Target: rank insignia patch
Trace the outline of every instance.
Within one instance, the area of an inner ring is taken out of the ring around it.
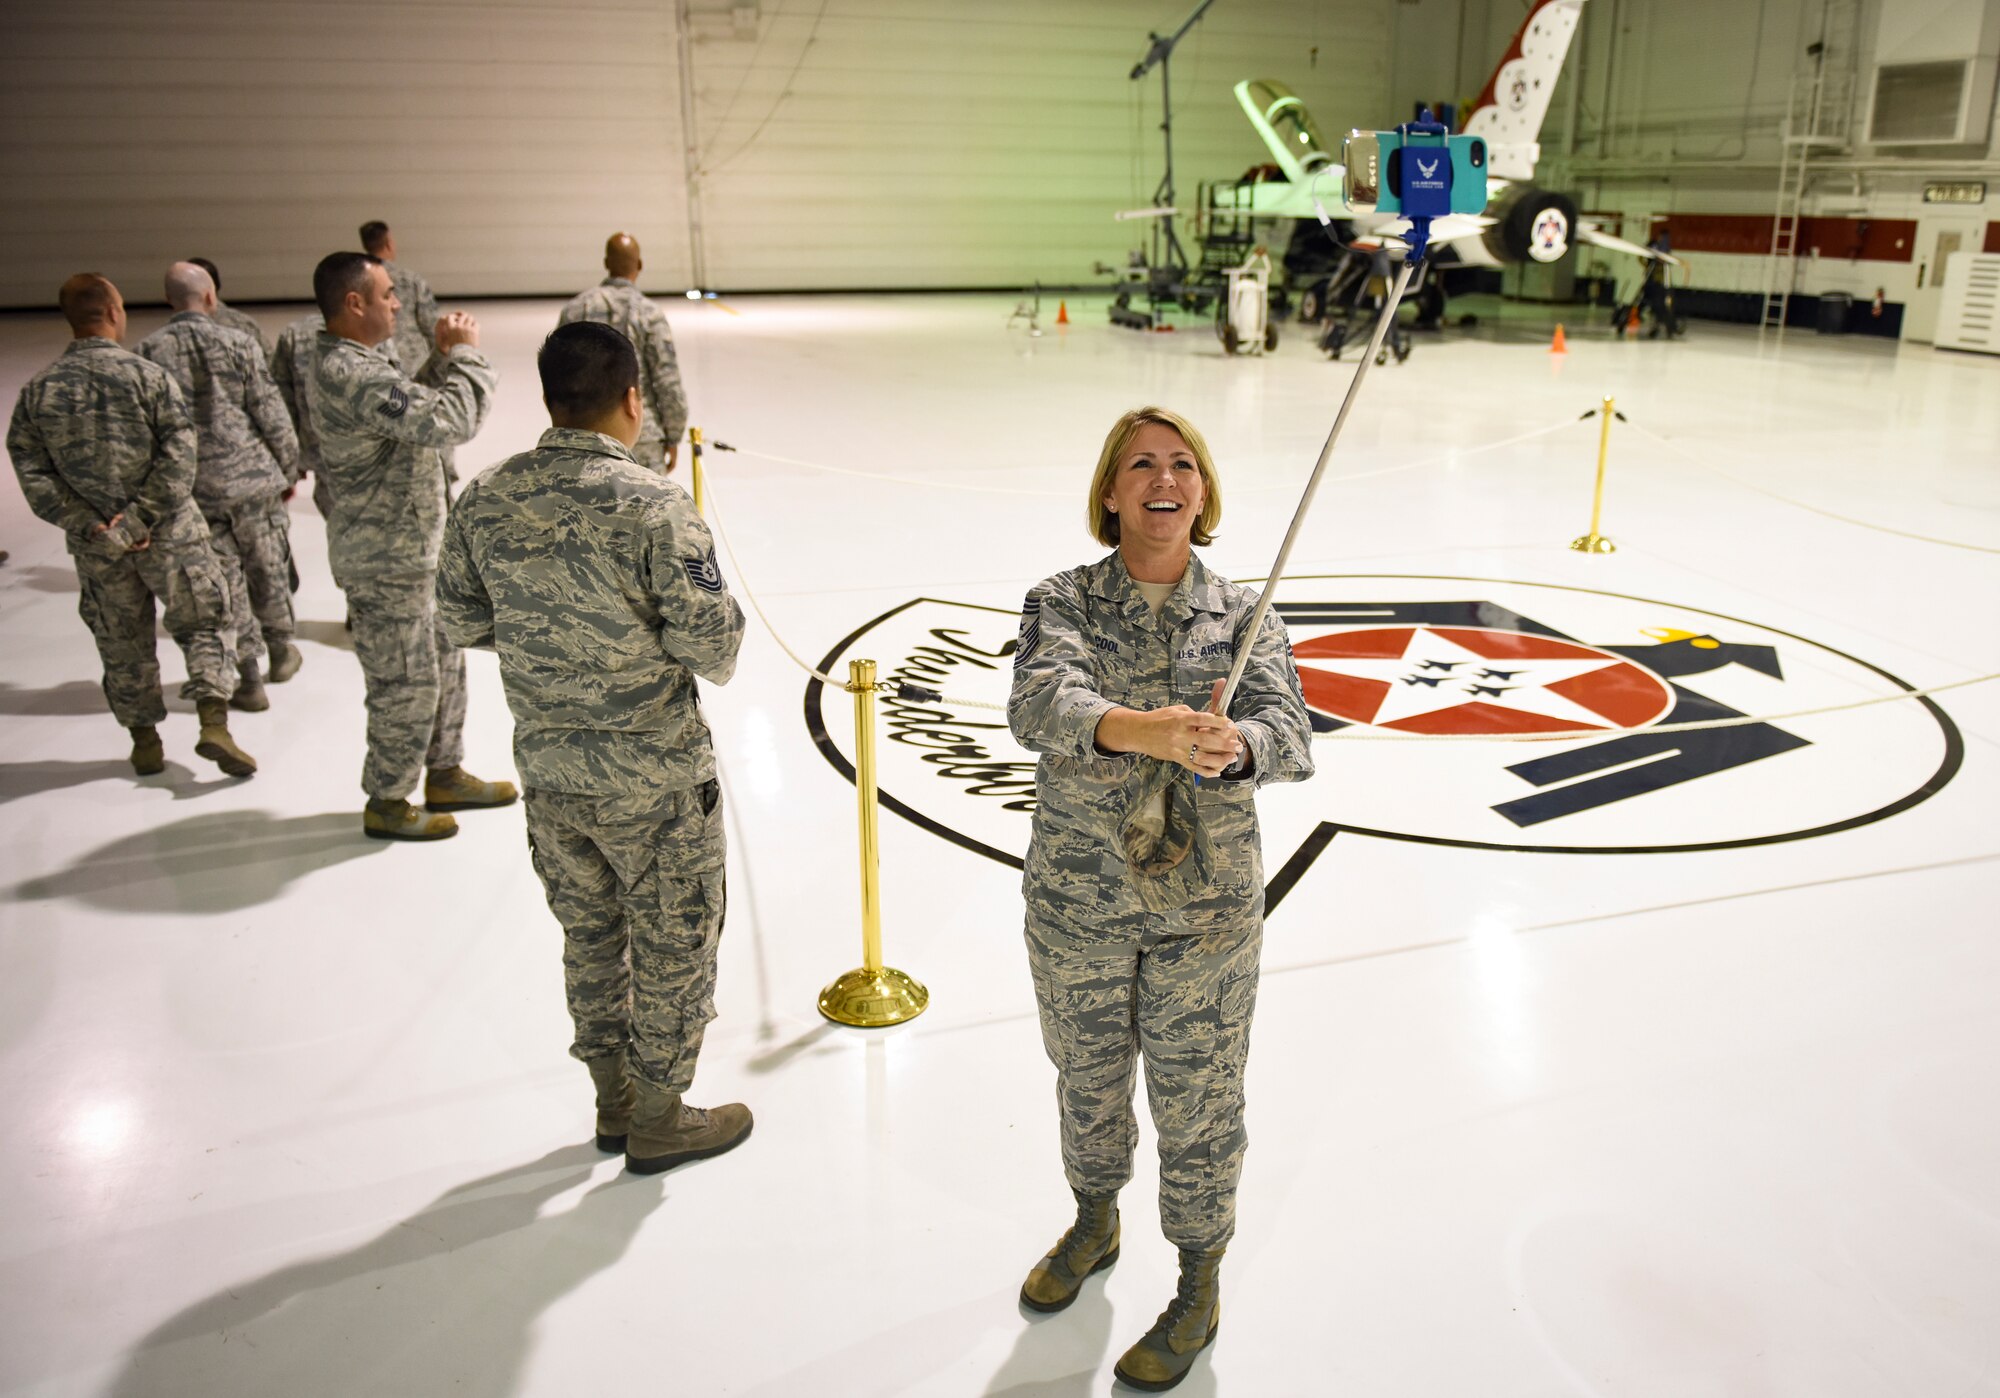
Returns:
[[[683,559],[683,566],[690,580],[698,588],[709,593],[720,593],[725,589],[714,551],[712,547],[702,559]]]

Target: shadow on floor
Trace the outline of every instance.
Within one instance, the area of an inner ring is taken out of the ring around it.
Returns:
[[[664,1203],[663,1181],[620,1174],[586,1192],[570,1209],[546,1215],[541,1210],[556,1197],[587,1182],[606,1157],[582,1144],[459,1186],[356,1248],[287,1266],[234,1285],[179,1312],[137,1342],[108,1398],[177,1394],[392,1395],[461,1395],[496,1398],[517,1393],[541,1313],[593,1276],[619,1263],[647,1218]],[[577,1374],[573,1392],[588,1393],[607,1387],[603,1373]]]
[[[1016,1303],[1023,1322],[1012,1351],[981,1392],[987,1398],[1093,1398],[1102,1391],[1097,1375],[1111,1345],[1114,1314],[1102,1278],[1087,1281],[1070,1308],[1056,1315],[1037,1314]]]
[[[68,761],[59,760],[13,763],[0,763],[0,804],[50,791],[65,789],[101,780],[128,779],[136,784],[138,780],[127,761],[112,759]]]
[[[847,1391],[827,1386],[827,1375],[867,1376],[853,1392],[891,1393],[938,1386],[943,1376],[963,1369],[970,1351],[997,1330],[1018,1328],[1012,1351],[982,1388],[969,1375],[965,1392],[993,1398],[1093,1398],[1106,1392],[1131,1392],[1121,1387],[1107,1389],[1098,1376],[1111,1343],[1113,1311],[1101,1281],[1092,1281],[1071,1308],[1056,1316],[1035,1316],[1023,1309],[1010,1291],[996,1291],[967,1302],[894,1323],[872,1326],[848,1347],[820,1355],[799,1367],[742,1391],[742,1398],[787,1398],[806,1393]],[[1201,1394],[1206,1363],[1200,1360],[1181,1391]],[[1023,1258],[1023,1275],[1034,1257]]]
[[[351,652],[353,648],[352,636],[342,622],[301,619],[296,622],[296,639]]]
[[[790,1040],[760,1052],[748,1061],[749,1070],[758,1074],[769,1074],[784,1068],[794,1059],[810,1051],[836,1032],[837,1026],[829,1021],[823,1021]]]
[[[80,592],[80,584],[74,568],[51,565],[33,565],[14,572],[11,580],[32,590],[55,594],[75,594]]]
[[[100,780],[121,780],[136,788],[167,789],[175,801],[192,799],[240,784],[238,779],[218,775],[209,767],[203,776],[178,761],[169,760],[163,773],[147,778],[138,777],[125,759],[99,759],[84,761],[53,760],[21,763],[0,763],[0,804],[47,792],[85,785]]]
[[[233,811],[199,815],[122,837],[79,857],[64,871],[23,881],[7,892],[21,901],[66,898],[114,912],[141,914],[213,914],[273,902],[298,878],[331,865],[383,852],[387,846],[362,835],[358,815],[348,812],[281,818],[262,811]]]
[[[768,1045],[776,1036],[779,1024],[773,1011],[769,966],[753,871],[745,866],[731,885],[739,910],[739,921],[747,918],[755,971],[759,1010],[758,1043]],[[749,849],[726,766],[718,760],[716,773],[721,792],[730,845],[740,852]]]
[[[109,710],[101,685],[93,681],[74,680],[43,688],[33,688],[0,681],[0,714],[10,715],[59,716],[108,714]]]

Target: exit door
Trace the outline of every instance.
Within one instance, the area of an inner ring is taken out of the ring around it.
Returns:
[[[1954,255],[1981,250],[1984,221],[1959,216],[1919,219],[1916,240],[1916,288],[1905,305],[1901,338],[1930,344],[1935,340],[1945,271]]]

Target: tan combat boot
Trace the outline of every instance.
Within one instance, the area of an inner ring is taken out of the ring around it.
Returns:
[[[370,798],[364,811],[364,834],[371,838],[390,840],[431,841],[449,838],[457,833],[457,823],[451,815],[430,812],[399,799]]]
[[[1076,1221],[1048,1254],[1030,1272],[1020,1292],[1020,1304],[1044,1314],[1062,1311],[1074,1302],[1086,1277],[1112,1266],[1119,1258],[1121,1228],[1115,1195],[1091,1196],[1075,1192],[1078,1209]]]
[[[634,1078],[638,1098],[626,1144],[626,1170],[638,1174],[655,1174],[688,1162],[718,1155],[731,1150],[750,1134],[754,1120],[743,1104],[730,1104],[709,1110],[683,1106],[680,1095]]]
[[[612,1155],[626,1150],[634,1109],[637,1103],[637,1092],[627,1073],[625,1054],[620,1053],[585,1061],[596,1089],[595,1145],[601,1151]]]
[[[289,642],[276,642],[271,645],[268,667],[268,679],[270,683],[283,683],[295,676],[302,664],[302,655],[297,645]]]
[[[142,776],[158,775],[165,770],[164,748],[156,727],[151,725],[140,725],[130,728],[133,744],[130,760],[136,774]]]
[[[256,661],[243,662],[239,672],[239,686],[228,701],[229,706],[245,712],[261,712],[270,709],[269,701]]]
[[[216,763],[225,774],[238,777],[248,777],[257,771],[257,761],[238,746],[228,728],[226,703],[221,699],[206,698],[197,700],[199,735],[195,750],[198,755]]]
[[[1115,1367],[1115,1377],[1131,1387],[1150,1393],[1170,1390],[1184,1380],[1198,1354],[1213,1342],[1219,1330],[1219,1267],[1224,1251],[1180,1250],[1181,1275],[1175,1298],[1143,1338],[1123,1355]]]
[[[433,769],[427,773],[424,788],[424,805],[432,811],[445,812],[466,809],[501,807],[512,804],[520,795],[513,783],[503,781],[485,782],[456,767]]]

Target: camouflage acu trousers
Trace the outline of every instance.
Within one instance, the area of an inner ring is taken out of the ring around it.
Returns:
[[[80,613],[92,632],[104,667],[103,689],[112,712],[123,727],[159,724],[166,717],[156,650],[156,599],[163,609],[166,628],[184,653],[189,677],[179,694],[188,699],[226,699],[237,688],[238,676],[226,587],[221,571],[206,541],[197,537],[191,542],[167,544],[156,538],[145,551],[120,555],[80,552],[74,555],[80,583]]]
[[[525,796],[528,835],[533,861],[553,913],[564,928],[567,998],[576,1036],[570,1053],[584,1061],[624,1051],[633,1074],[664,1090],[685,1093],[692,1083],[706,1025],[713,1019],[717,953],[725,910],[723,817],[718,783],[712,780],[692,789],[621,797],[584,796],[529,788]]]
[[[295,627],[290,581],[292,565],[289,537],[289,515],[283,498],[275,493],[234,503],[225,513],[207,515],[213,548],[228,583],[239,666],[262,659],[269,645],[291,642]]]
[[[446,768],[461,764],[466,703],[466,671],[463,653],[449,643],[437,618],[432,584],[370,581],[346,588],[354,646],[364,674],[368,720],[362,788],[373,799],[405,799],[415,790],[425,767]]]
[[[1142,1058],[1160,1160],[1160,1212],[1164,1236],[1177,1247],[1206,1250],[1224,1246],[1234,1234],[1236,1190],[1246,1146],[1244,1076],[1260,966],[1262,924],[1254,915],[1207,932],[1114,939],[1074,931],[1030,911],[1026,936],[1046,1052],[1056,1067],[1061,1146],[1067,1180],[1079,1193],[1114,1194],[1130,1180],[1137,1136],[1133,1102],[1137,1065]]]

